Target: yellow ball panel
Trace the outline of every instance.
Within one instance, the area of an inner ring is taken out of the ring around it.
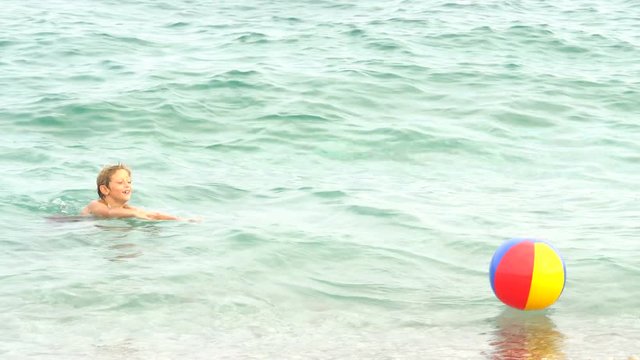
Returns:
[[[544,243],[535,243],[533,274],[529,295],[525,310],[536,310],[546,308],[555,302],[561,294],[564,286],[565,276],[563,264],[561,258],[551,247]]]

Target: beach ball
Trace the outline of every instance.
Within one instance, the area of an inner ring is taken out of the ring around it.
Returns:
[[[527,239],[512,239],[507,241],[496,250],[491,261],[490,270],[490,280],[493,291],[497,298],[507,305],[522,310],[536,310],[543,309],[553,304],[560,296],[564,288],[566,271],[564,263],[558,252],[549,244],[541,240]]]

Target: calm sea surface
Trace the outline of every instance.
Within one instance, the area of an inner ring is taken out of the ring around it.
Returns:
[[[3,0],[0,18],[0,359],[626,359],[640,355],[640,5],[636,0],[340,1],[203,1],[28,1]],[[547,310],[526,313],[508,309],[493,296],[487,273],[495,248],[511,237],[545,238],[561,252],[567,268],[567,284],[559,301]],[[132,167],[135,187],[132,205],[202,220],[198,223],[127,220],[53,221],[50,216],[75,216],[95,195],[95,178],[102,165],[123,161]]]

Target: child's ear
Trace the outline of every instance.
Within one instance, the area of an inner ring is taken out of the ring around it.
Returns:
[[[109,190],[111,190],[105,185],[100,185],[100,191],[103,195],[107,196],[109,194]]]

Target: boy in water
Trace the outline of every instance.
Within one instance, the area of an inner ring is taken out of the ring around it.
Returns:
[[[123,164],[104,167],[97,177],[97,192],[100,198],[91,202],[82,210],[81,215],[86,216],[92,215],[96,217],[105,218],[137,218],[151,220],[180,220],[177,217],[156,212],[150,212],[130,206],[126,203],[130,200],[132,191],[131,170]]]

